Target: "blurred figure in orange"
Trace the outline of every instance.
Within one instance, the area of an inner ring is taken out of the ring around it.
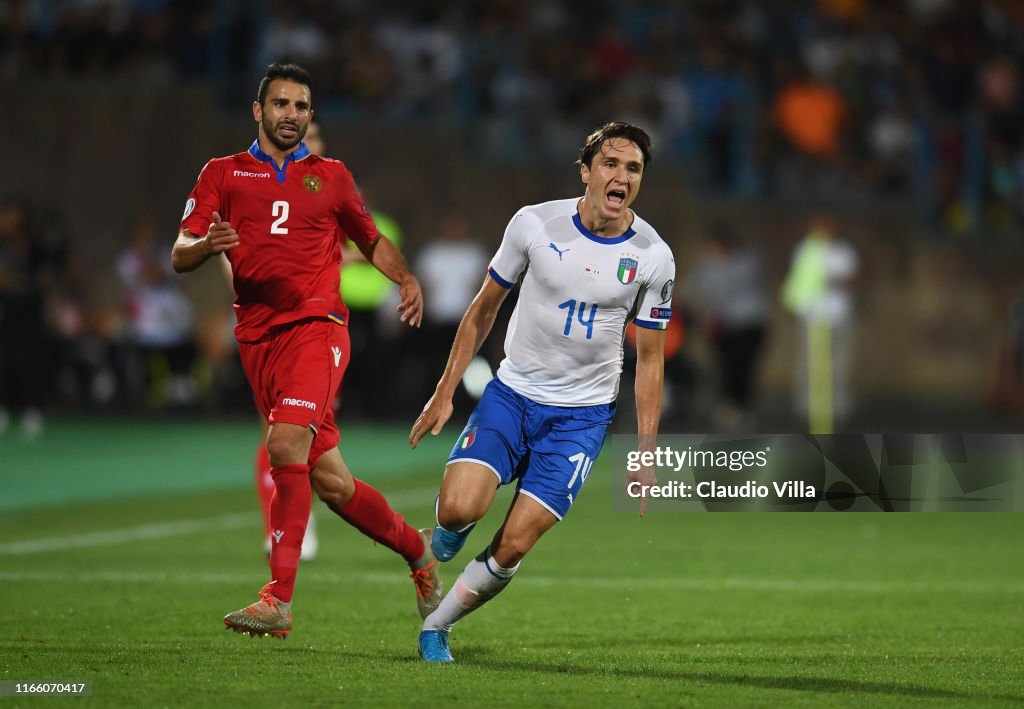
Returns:
[[[775,97],[771,109],[772,121],[779,136],[780,151],[775,165],[774,188],[784,194],[804,199],[810,196],[831,197],[845,194],[850,178],[850,169],[842,169],[849,156],[843,149],[845,121],[848,111],[842,95],[830,84],[817,78],[803,64],[797,64],[791,71],[791,77]]]
[[[792,147],[804,155],[823,160],[831,160],[837,157],[840,149],[843,119],[846,109],[842,96],[830,85],[815,80],[807,70],[801,66],[793,79],[786,85],[775,99],[772,111],[775,122]]]

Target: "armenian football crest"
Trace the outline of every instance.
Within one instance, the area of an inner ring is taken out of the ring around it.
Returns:
[[[307,190],[313,192],[319,192],[321,188],[321,179],[319,176],[311,175],[307,175],[304,179],[304,185]]]
[[[634,281],[637,275],[638,261],[635,259],[627,257],[620,258],[617,273],[617,277],[620,283],[624,285],[628,285]]]

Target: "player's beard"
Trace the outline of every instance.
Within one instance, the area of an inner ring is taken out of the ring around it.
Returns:
[[[276,127],[267,116],[264,116],[262,122],[263,130],[268,139],[275,147],[284,152],[290,151],[301,142],[305,135],[308,128],[308,122],[304,125],[296,123],[296,138],[289,140],[284,140],[276,133]]]

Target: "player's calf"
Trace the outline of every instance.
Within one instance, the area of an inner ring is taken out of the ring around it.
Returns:
[[[486,549],[466,566],[452,588],[445,596],[436,610],[425,619],[419,639],[419,653],[422,660],[429,662],[453,662],[448,645],[448,636],[452,628],[457,622],[501,592],[509,583],[518,570],[518,564],[510,568],[501,567],[491,554],[490,549]]]

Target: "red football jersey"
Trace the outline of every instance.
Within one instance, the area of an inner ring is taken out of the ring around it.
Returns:
[[[339,295],[340,230],[358,244],[371,244],[379,235],[368,208],[355,188],[353,177],[341,161],[315,156],[303,144],[287,157],[281,170],[256,142],[245,152],[208,161],[187,201],[181,227],[198,236],[206,235],[215,210],[237,230],[240,245],[226,254],[232,267],[237,323],[235,330],[237,340],[250,343],[262,337],[270,327],[313,316],[332,317],[347,322],[348,312]]]

